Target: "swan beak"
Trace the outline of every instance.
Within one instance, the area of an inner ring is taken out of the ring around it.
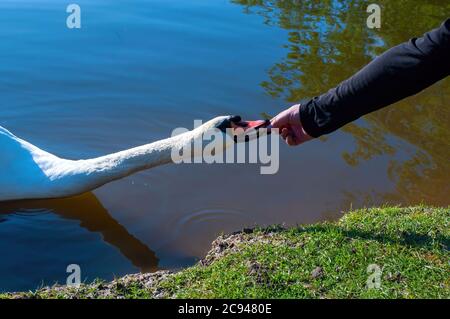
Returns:
[[[224,120],[218,127],[222,132],[227,133],[230,128],[235,142],[236,143],[245,141],[246,142],[256,139],[264,135],[268,135],[272,132],[270,130],[271,126],[269,120],[243,121],[240,116],[230,116],[229,118]],[[261,133],[261,129],[265,129],[262,135]]]

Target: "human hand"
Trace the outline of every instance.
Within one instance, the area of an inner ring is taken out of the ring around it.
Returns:
[[[314,138],[306,133],[301,123],[299,111],[301,105],[297,104],[284,111],[280,113],[271,120],[271,127],[279,129],[280,135],[286,142],[290,146],[297,146]]]

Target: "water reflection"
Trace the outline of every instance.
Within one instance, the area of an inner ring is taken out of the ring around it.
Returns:
[[[165,138],[176,127],[192,127],[192,119],[206,119],[225,114],[239,114],[250,119],[265,111],[273,115],[283,104],[322,93],[352,74],[382,50],[437,25],[449,6],[439,1],[378,1],[383,7],[383,29],[374,32],[365,28],[365,6],[369,3],[362,1],[326,1],[260,0],[227,2],[219,1],[109,1],[107,10],[102,3],[87,0],[80,4],[89,14],[82,30],[68,30],[65,25],[65,10],[51,0],[37,12],[35,1],[21,1],[13,5],[1,5],[4,19],[0,20],[2,39],[1,89],[4,102],[0,107],[1,125],[48,151],[68,158],[95,157]],[[158,252],[160,268],[177,268],[189,265],[206,253],[217,235],[256,225],[311,223],[340,216],[340,210],[392,201],[410,203],[422,200],[430,204],[448,203],[448,156],[448,110],[444,109],[449,93],[448,82],[442,82],[420,95],[391,108],[378,112],[332,136],[324,143],[311,143],[295,149],[280,148],[280,172],[272,176],[259,176],[259,168],[248,165],[173,165],[147,171],[102,187],[96,193],[112,216],[127,226],[126,230],[114,221],[96,199],[90,198],[15,204],[9,208],[0,203],[2,213],[26,212],[26,216],[0,214],[3,259],[0,263],[0,288],[12,290],[34,289],[42,280],[47,284],[65,279],[65,266],[73,261],[83,266],[85,278],[105,278],[137,271],[118,251],[143,270],[156,268],[157,258],[133,234]],[[284,191],[287,180],[293,186]],[[251,14],[241,14],[243,8]]]
[[[44,212],[51,212],[67,219],[80,221],[80,226],[89,231],[101,234],[105,242],[117,248],[131,263],[137,267],[143,272],[152,272],[158,270],[158,259],[153,251],[138,239],[129,233],[126,228],[119,224],[109,213],[93,193],[87,193],[80,196],[64,199],[42,200],[37,200],[6,202],[0,203],[0,221],[8,219],[1,216],[3,215],[14,214],[30,214]]]
[[[353,74],[384,50],[439,26],[450,11],[450,2],[413,0],[403,1],[381,1],[383,25],[380,30],[373,31],[365,27],[367,1],[356,0],[322,1],[268,0],[235,0],[231,2],[244,6],[245,12],[258,14],[264,17],[265,23],[289,30],[286,46],[288,50],[286,56],[268,71],[269,79],[261,84],[267,93],[276,98],[281,98],[292,103],[323,93]],[[363,121],[347,125],[343,131],[354,136],[355,148],[341,154],[349,165],[354,166],[379,156],[387,156],[389,160],[387,175],[395,184],[395,191],[374,196],[388,202],[411,204],[422,202],[437,205],[448,205],[450,189],[450,134],[448,130],[450,119],[450,109],[446,107],[450,96],[450,82],[447,78],[421,93],[398,103],[394,106],[365,116]],[[361,194],[345,195],[351,200]],[[362,196],[373,197],[370,193]]]

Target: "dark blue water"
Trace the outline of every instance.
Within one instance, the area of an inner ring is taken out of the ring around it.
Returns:
[[[376,53],[357,49],[358,39],[350,36],[356,32],[336,31],[335,25],[345,20],[350,29],[364,29],[363,18],[346,19],[335,12],[289,2],[270,1],[248,8],[245,1],[232,2],[223,0],[77,1],[81,8],[82,29],[66,28],[66,5],[65,1],[0,1],[0,125],[38,146],[62,157],[85,158],[107,154],[167,137],[175,127],[192,127],[194,119],[209,119],[219,115],[239,114],[248,119],[258,119],[262,111],[273,115],[299,98],[316,94],[331,87],[366,63]],[[450,90],[447,79],[422,94],[407,101],[394,110],[384,110],[322,140],[294,149],[282,145],[279,174],[261,176],[257,165],[176,165],[156,168],[107,185],[90,194],[68,200],[0,203],[0,291],[33,289],[42,284],[65,283],[67,264],[81,265],[83,280],[106,279],[129,273],[188,266],[203,256],[214,238],[222,232],[230,232],[254,225],[309,223],[341,216],[341,210],[384,203],[448,205],[449,157],[449,135],[441,128],[448,124],[449,111],[441,107],[447,102]],[[402,41],[440,20],[432,9],[428,23],[410,31],[408,20],[399,18],[400,27],[369,34],[369,48],[379,49]],[[348,8],[348,17],[356,15]]]

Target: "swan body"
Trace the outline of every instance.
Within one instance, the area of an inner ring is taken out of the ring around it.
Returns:
[[[219,128],[230,121],[231,116],[222,116],[214,119],[188,132],[149,144],[93,159],[73,160],[64,159],[43,150],[20,138],[0,126],[0,201],[27,199],[42,199],[67,197],[77,195],[97,188],[107,183],[130,175],[136,172],[172,162],[171,155],[173,150],[179,150],[198,139],[210,130]],[[234,143],[228,138],[226,143],[221,144],[225,148]]]

